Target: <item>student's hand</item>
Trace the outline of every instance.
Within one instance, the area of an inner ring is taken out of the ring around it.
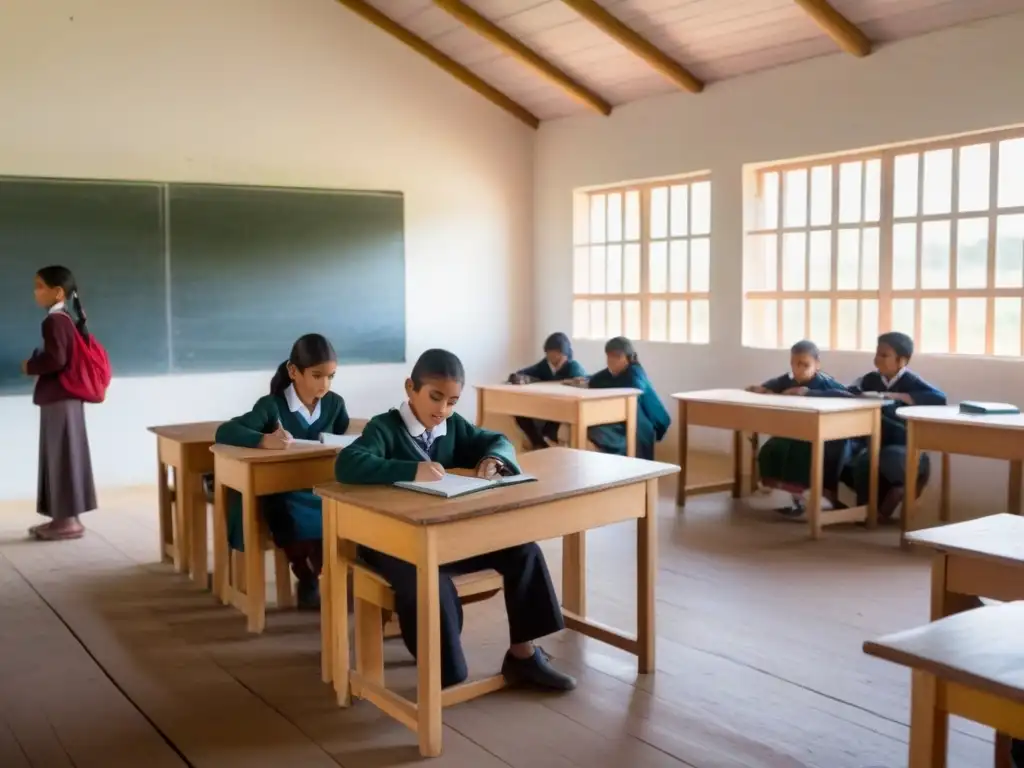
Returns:
[[[445,475],[445,469],[440,463],[434,462],[420,462],[417,467],[415,478],[415,482],[433,482],[441,480]]]
[[[516,385],[523,385],[531,383],[531,378],[527,375],[518,373],[510,374],[509,383]]]
[[[20,368],[22,375],[28,375],[28,360],[26,360],[21,362]]]
[[[914,401],[911,395],[904,393],[890,393],[883,395],[889,399],[909,405],[914,405]]]
[[[489,457],[484,459],[476,466],[477,477],[488,479],[494,478],[500,473],[501,467],[501,463],[495,458]]]
[[[781,394],[789,396],[805,396],[809,391],[807,387],[801,386],[792,387],[783,391]]]
[[[768,394],[769,392],[765,387],[758,385],[754,385],[747,387],[747,391],[752,393],[763,394]]]
[[[293,441],[292,437],[282,426],[279,421],[276,428],[272,433],[264,435],[260,443],[260,448],[275,450],[280,450],[288,448]]]

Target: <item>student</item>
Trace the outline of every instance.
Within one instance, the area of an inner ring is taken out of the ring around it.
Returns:
[[[408,399],[400,407],[372,418],[359,438],[338,455],[335,477],[344,484],[389,484],[401,481],[428,481],[441,479],[449,468],[475,469],[480,477],[520,473],[513,446],[503,435],[473,426],[453,410],[463,390],[465,375],[461,361],[449,351],[434,348],[421,354],[405,384]],[[562,613],[540,548],[533,542],[446,564],[440,568],[441,680],[445,687],[463,682],[469,674],[460,639],[464,616],[452,576],[491,568],[502,574],[511,645],[502,664],[502,673],[510,684],[523,684],[544,689],[569,690],[575,687],[575,680],[552,667],[545,652],[533,641],[564,628]],[[415,657],[417,650],[417,573],[414,565],[365,547],[359,547],[361,559],[391,583],[404,644]]]
[[[30,527],[30,535],[42,540],[78,539],[85,533],[79,515],[96,509],[97,502],[82,400],[74,398],[61,384],[60,375],[68,365],[76,345],[75,333],[88,340],[87,320],[72,271],[62,266],[48,266],[35,273],[34,299],[48,314],[42,325],[43,346],[21,365],[24,374],[38,377],[35,384],[33,402],[40,407],[40,448],[39,455],[37,512],[50,518],[50,522]],[[69,303],[77,318],[73,320],[68,308]]]
[[[944,393],[914,373],[907,367],[913,354],[914,344],[908,335],[898,332],[890,332],[879,335],[874,362],[876,369],[859,379],[844,395],[859,396],[865,393],[880,393],[894,402],[883,406],[881,415],[882,435],[879,459],[879,519],[890,519],[903,499],[905,475],[906,443],[906,424],[896,413],[897,408],[907,405],[945,405],[947,401]],[[866,442],[862,439],[854,442],[854,457],[843,471],[842,480],[856,491],[858,505],[866,504],[868,500],[870,462]],[[930,463],[927,455],[921,452],[918,472],[917,493],[923,491],[930,475]],[[827,396],[834,393],[814,393]]]
[[[218,443],[250,448],[286,449],[294,438],[316,440],[321,433],[345,434],[350,421],[343,398],[329,390],[337,368],[336,354],[329,341],[320,334],[307,334],[298,339],[293,346],[288,360],[280,365],[270,383],[270,394],[259,399],[250,412],[222,424],[214,436]],[[297,593],[299,608],[312,610],[319,608],[319,576],[322,566],[322,525],[321,500],[309,489],[260,497],[260,506],[276,545],[286,553],[298,583]],[[227,531],[231,547],[242,552],[244,548],[240,494],[233,493]]]
[[[549,336],[544,343],[545,358],[534,365],[520,370],[510,376],[510,383],[524,384],[536,381],[547,382],[587,377],[583,366],[573,359],[573,352],[570,339],[565,333],[557,332]],[[560,423],[516,416],[515,420],[529,440],[532,448],[539,449],[557,444]]]
[[[793,506],[777,510],[783,514],[793,517],[802,517],[805,513],[803,506],[803,494],[810,482],[811,444],[805,441],[773,437],[767,441],[758,453],[759,471],[763,485],[789,492],[793,497]],[[812,341],[802,340],[792,346],[790,352],[790,372],[748,388],[752,392],[804,396],[812,392],[835,390],[846,392],[846,387],[820,370],[820,351]],[[839,504],[837,496],[840,473],[849,456],[846,439],[826,442],[822,492],[835,507]]]
[[[589,379],[589,388],[611,388],[628,387],[642,390],[638,399],[636,436],[637,458],[653,459],[655,443],[663,439],[671,423],[671,418],[642,367],[631,341],[624,337],[614,337],[605,344],[607,367]],[[624,423],[591,427],[588,431],[588,437],[602,452],[626,455],[626,430]]]

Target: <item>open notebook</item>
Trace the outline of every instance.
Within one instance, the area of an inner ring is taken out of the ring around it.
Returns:
[[[349,435],[350,434],[340,435],[321,433],[319,440],[292,439],[293,444],[317,446],[321,445],[347,447],[361,436],[357,434]]]
[[[454,498],[490,489],[536,481],[534,476],[524,474],[486,479],[448,473],[441,480],[428,482],[398,482],[393,485],[397,487],[445,498]]]

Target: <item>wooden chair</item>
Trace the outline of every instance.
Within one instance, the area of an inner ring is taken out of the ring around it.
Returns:
[[[259,533],[261,548],[264,553],[269,550],[273,551],[277,609],[294,607],[296,603],[290,566],[285,552],[274,545],[268,529],[262,515],[259,515],[260,529]],[[248,596],[245,578],[245,564],[243,552],[231,549],[230,554],[227,584],[223,594],[218,595],[222,603],[232,605],[244,614],[247,612]]]

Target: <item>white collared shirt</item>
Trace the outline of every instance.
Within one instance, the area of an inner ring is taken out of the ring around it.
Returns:
[[[64,311],[65,309],[65,302],[58,302],[50,307],[47,314],[51,314]]]
[[[321,402],[319,399],[311,412],[309,411],[299,398],[295,389],[294,383],[285,390],[284,395],[290,412],[299,414],[310,425],[314,424],[319,418],[321,413]]]
[[[890,379],[888,379],[880,374],[880,377],[886,389],[890,391],[907,370],[906,366],[905,368],[901,369]]]
[[[399,412],[405,426],[410,435],[414,438],[418,438],[428,431],[432,440],[436,440],[446,435],[447,420],[443,421],[438,425],[429,430],[426,426],[422,424],[412,411],[412,410],[407,400],[399,408]]]

